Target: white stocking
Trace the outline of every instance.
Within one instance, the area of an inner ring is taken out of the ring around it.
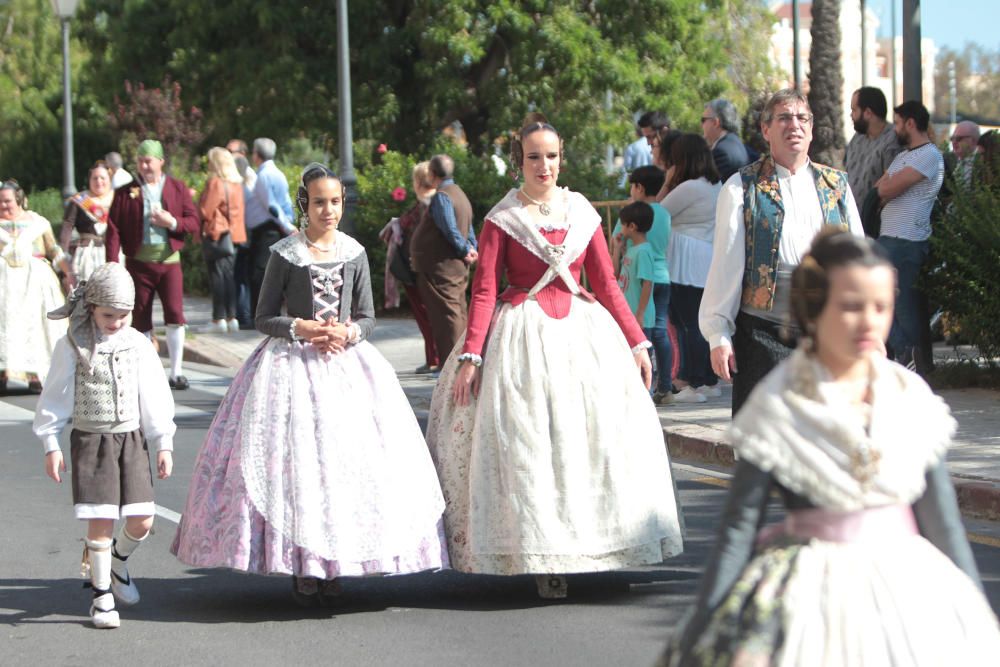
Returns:
[[[185,325],[167,325],[166,336],[170,362],[170,378],[175,378],[182,375],[182,369],[185,334]]]

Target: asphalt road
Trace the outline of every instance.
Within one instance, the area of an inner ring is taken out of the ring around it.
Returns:
[[[169,554],[177,513],[183,508],[193,460],[232,374],[203,366],[189,371],[193,389],[173,394],[178,402],[174,476],[157,484],[157,504],[161,507],[154,533],[129,562],[143,597],[137,607],[121,609],[122,628],[101,632],[88,625],[89,594],[78,575],[84,525],[73,518],[69,483],[57,485],[44,476],[40,443],[29,431],[36,396],[15,393],[0,399],[0,498],[5,534],[0,546],[0,665],[169,665],[228,664],[257,665],[650,665],[692,598],[725,492],[725,475],[681,464],[674,464],[688,529],[686,553],[660,566],[569,577],[569,600],[552,602],[538,599],[531,577],[485,577],[445,572],[381,579],[348,580],[341,605],[335,609],[302,609],[290,598],[290,578],[251,576],[225,570],[190,569]],[[975,550],[994,609],[1000,608],[1000,530],[992,523],[971,524]],[[430,388],[425,379],[404,380],[419,415]]]

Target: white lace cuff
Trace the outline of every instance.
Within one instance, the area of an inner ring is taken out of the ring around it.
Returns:
[[[652,343],[648,340],[644,340],[632,348],[631,347],[631,351],[633,355],[638,353],[642,350],[647,349],[652,347]]]
[[[296,325],[300,320],[302,318],[294,318],[291,323],[289,327],[289,336],[292,341],[295,342],[303,340],[300,336],[297,335],[295,331]]]
[[[456,358],[459,363],[466,361],[477,367],[481,367],[483,363],[483,357],[480,355],[472,353],[463,353]]]
[[[361,341],[361,330],[360,326],[356,323],[351,323],[349,326],[349,343],[356,343]]]

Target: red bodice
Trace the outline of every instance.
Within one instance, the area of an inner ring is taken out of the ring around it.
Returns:
[[[528,298],[528,293],[547,271],[548,265],[498,226],[487,220],[479,238],[479,261],[473,282],[467,334],[463,352],[481,354],[497,300],[519,305]],[[581,289],[580,297],[591,301],[596,300],[609,311],[621,329],[630,347],[647,340],[617,285],[602,228],[598,225],[585,251],[568,267],[575,280],[580,283],[581,269],[585,269],[593,294]],[[535,295],[539,305],[548,316],[559,319],[568,315],[573,294],[561,278],[557,277]],[[562,243],[568,230],[544,231],[540,233],[552,244]],[[498,289],[504,273],[510,286],[498,295]]]

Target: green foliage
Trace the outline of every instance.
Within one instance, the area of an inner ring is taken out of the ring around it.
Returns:
[[[989,360],[1000,356],[1000,292],[997,287],[1000,282],[1000,189],[981,186],[974,186],[959,193],[931,236],[932,255],[937,265],[924,279],[930,297],[945,308],[964,340],[978,347],[981,355]]]
[[[959,119],[968,118],[991,122],[985,124],[1000,124],[1000,97],[995,93],[1000,87],[1000,48],[992,48],[967,42],[960,51],[947,46],[942,46],[935,56],[934,85],[934,107],[942,116],[950,107],[950,97],[949,64],[954,62],[956,91],[957,112]]]
[[[57,238],[64,212],[64,201],[60,191],[55,188],[51,188],[30,193],[27,196],[27,207],[48,220],[52,223]]]

